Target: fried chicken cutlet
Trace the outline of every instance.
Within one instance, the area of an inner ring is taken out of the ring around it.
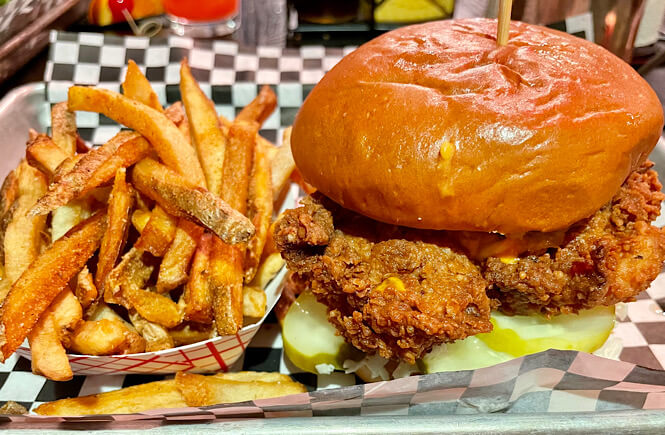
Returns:
[[[275,228],[275,240],[290,269],[303,284],[310,286],[317,299],[328,307],[329,320],[346,340],[362,351],[412,363],[430,350],[435,344],[453,341],[491,330],[489,319],[490,305],[510,314],[542,313],[547,315],[570,312],[629,300],[646,288],[659,272],[665,259],[665,233],[649,223],[658,216],[663,195],[651,162],[647,162],[630,175],[612,201],[587,220],[574,225],[564,234],[562,246],[544,246],[538,251],[523,252],[512,262],[499,257],[479,259],[468,254],[458,232],[418,230],[380,223],[342,208],[322,195],[314,195],[303,200],[303,206],[286,212]]]

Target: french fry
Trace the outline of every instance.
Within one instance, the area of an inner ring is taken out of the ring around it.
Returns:
[[[261,148],[266,154],[271,161],[278,149],[276,146],[259,134],[257,132],[256,138],[256,142],[257,146]],[[222,130],[225,136],[228,136],[228,131],[233,122],[227,118],[222,115],[220,115],[218,119],[222,127]]]
[[[224,164],[224,156],[226,145],[226,138],[222,133],[214,105],[205,95],[192,75],[186,59],[182,59],[180,73],[180,89],[182,98],[187,115],[192,142],[197,151],[198,157],[204,172],[208,190],[219,197],[222,186],[222,176]]]
[[[180,324],[183,319],[183,315],[177,304],[167,297],[157,293],[130,286],[123,289],[124,296],[132,307],[140,316],[149,321],[163,326],[167,328],[172,328]]]
[[[185,323],[167,331],[173,340],[174,346],[182,346],[207,340],[213,337],[214,333],[214,328],[210,325],[205,325]]]
[[[42,375],[52,380],[63,381],[72,379],[73,375],[66,352],[62,343],[65,334],[69,334],[76,325],[82,318],[82,306],[69,288],[65,288],[54,300],[39,320],[28,336],[32,358],[31,364],[33,373]]]
[[[174,346],[174,340],[166,329],[162,326],[154,322],[150,322],[142,317],[136,312],[134,310],[130,310],[129,317],[133,325],[145,340],[145,352],[152,352],[173,348]]]
[[[127,64],[127,69],[125,78],[122,85],[123,94],[127,97],[144,104],[151,108],[161,112],[164,111],[154,90],[145,76],[134,61],[130,59]]]
[[[64,205],[53,210],[51,220],[51,238],[53,241],[57,240],[63,236],[72,228],[92,215],[92,213],[89,202],[85,199],[75,199]]]
[[[149,221],[151,216],[151,212],[145,210],[137,209],[133,211],[131,218],[132,224],[137,231],[141,233]]]
[[[124,296],[124,288],[144,288],[154,269],[152,265],[146,264],[143,260],[143,252],[133,246],[128,252],[124,254],[120,262],[107,276],[103,286],[104,290],[103,296],[105,302],[121,305],[131,309],[131,306]]]
[[[180,175],[150,158],[146,158],[136,164],[132,172],[132,183],[135,188],[145,195],[159,203],[168,213],[174,216],[187,218],[196,222],[209,229],[227,243],[240,243],[245,242],[253,235],[254,229],[250,221],[219,198],[207,191],[196,187]]]
[[[236,118],[236,120],[259,122],[259,124],[263,124],[268,117],[270,116],[277,106],[277,98],[274,92],[270,86],[264,85],[257,96],[248,105],[243,108]]]
[[[98,298],[98,291],[95,285],[92,274],[91,275],[86,265],[77,276],[75,295],[79,302],[81,307],[85,310]]]
[[[160,265],[156,286],[158,292],[163,293],[171,290],[185,283],[188,278],[188,269],[190,262],[197,248],[197,243],[203,234],[203,228],[185,219],[180,218],[173,241],[166,252]]]
[[[248,381],[231,380],[216,376],[207,376],[181,372],[177,372],[175,378],[175,383],[185,400],[188,406],[207,406],[222,403],[232,403],[250,400],[255,400],[276,397],[293,394],[303,393],[307,391],[303,385],[291,380],[280,382]]]
[[[34,217],[26,216],[26,213],[45,192],[46,184],[46,179],[43,174],[23,161],[18,167],[17,180],[18,195],[11,220],[8,224],[4,236],[4,269],[5,277],[10,283],[14,283],[23,273],[39,254],[42,241],[41,234],[45,230],[46,216]]]
[[[166,380],[136,385],[118,390],[86,396],[65,399],[44,403],[34,410],[38,415],[69,416],[103,414],[121,414],[141,412],[152,409],[171,408],[179,408],[188,407],[176,385],[175,380]]]
[[[209,264],[214,235],[207,233],[200,237],[192,263],[190,274],[190,278],[185,287],[182,297],[182,301],[184,305],[184,320],[207,324],[212,323],[213,317],[213,290],[210,284],[208,273]]]
[[[72,334],[69,343],[69,349],[79,354],[92,355],[106,355],[123,354],[143,352],[145,348],[145,342],[136,332],[129,329],[121,321],[113,319],[104,318],[99,320],[81,322]]]
[[[295,167],[295,162],[291,150],[291,127],[289,127],[283,131],[283,141],[272,159],[271,171],[272,181],[273,197],[277,198],[288,182],[289,178]]]
[[[278,273],[284,265],[284,261],[279,252],[274,252],[264,258],[263,262],[261,263],[253,280],[251,281],[250,286],[257,287],[264,290],[270,282]]]
[[[119,323],[123,327],[124,342],[114,348],[108,341],[104,345],[113,354],[127,354],[144,352],[146,345],[146,341],[139,334],[135,328],[121,317],[103,301],[99,301],[89,315],[88,320],[92,322],[96,322],[104,319],[110,321]],[[113,331],[118,330],[117,325],[111,327]],[[109,338],[115,340],[113,333]]]
[[[145,136],[156,151],[160,158],[166,165],[187,178],[197,186],[205,186],[205,178],[195,152],[179,130],[163,113],[114,92],[99,88],[71,86],[68,93],[69,110],[83,110],[101,113],[130,128]]]
[[[106,213],[99,212],[94,215],[71,230],[67,235],[56,241],[34,260],[12,287],[0,310],[0,343],[2,343],[0,359],[3,361],[11,355],[26,337],[39,318],[55,298],[75,275],[79,272],[100,245],[107,222]]]
[[[62,161],[62,162],[55,170],[52,177],[52,182],[57,183],[68,173],[73,169],[76,164],[80,161],[84,154],[76,154],[76,155],[69,157]]]
[[[122,131],[101,147],[96,148],[83,155],[70,171],[60,176],[56,175],[46,194],[40,199],[35,207],[30,211],[30,215],[39,215],[46,214],[54,209],[67,203],[73,199],[79,198],[101,185],[113,179],[118,169],[130,166],[150,153],[150,146],[144,138],[134,132]]]
[[[178,128],[183,123],[188,122],[186,116],[184,106],[180,100],[167,107],[164,112],[166,117],[174,123]],[[186,138],[190,137],[187,134]]]
[[[217,330],[220,335],[233,335],[242,327],[243,285],[243,265],[245,254],[245,246],[241,245],[232,246],[219,239],[214,239],[210,262],[210,281],[213,291],[213,312]],[[247,210],[247,202],[249,187],[249,179],[258,129],[258,123],[238,121],[233,123],[229,130],[229,144],[226,154],[223,173],[222,198],[239,212],[244,214]]]
[[[242,371],[236,372],[222,372],[211,375],[216,378],[241,382],[251,382],[255,381],[281,383],[289,383],[293,381],[289,375],[275,372],[264,372]]]
[[[61,149],[66,156],[73,156],[77,149],[77,135],[75,114],[68,110],[66,101],[53,105],[51,112],[51,121],[53,142]]]
[[[267,157],[263,151],[256,146],[254,152],[255,153],[249,189],[248,209],[247,216],[252,222],[255,228],[255,233],[250,240],[247,247],[244,263],[244,281],[247,283],[251,282],[257,271],[261,259],[272,217],[273,207],[273,200],[271,184],[270,163]]]
[[[112,192],[109,198],[108,213],[108,224],[106,231],[102,240],[98,257],[97,268],[95,276],[95,283],[101,294],[104,294],[104,285],[107,277],[111,271],[115,266],[119,256],[126,242],[129,228],[129,214],[133,205],[134,197],[131,186],[126,183],[126,171],[123,167],[116,171]]]
[[[64,151],[48,136],[44,134],[39,134],[36,138],[28,143],[26,150],[26,161],[32,166],[40,170],[50,178],[52,178],[57,168],[69,155]]]
[[[248,286],[243,286],[243,317],[261,318],[265,315],[267,298],[265,292],[260,288]]]
[[[2,276],[4,279],[4,239],[7,228],[12,219],[13,215],[19,204],[16,200],[18,196],[18,168],[10,172],[5,179],[0,190],[0,266],[2,266]],[[0,304],[6,295],[0,288]],[[7,288],[6,280],[4,280],[0,286]]]
[[[175,236],[177,224],[177,220],[164,211],[159,205],[156,205],[151,213],[150,219],[144,228],[139,239],[134,246],[139,249],[146,251],[157,257],[163,257],[168,248],[172,243]]]

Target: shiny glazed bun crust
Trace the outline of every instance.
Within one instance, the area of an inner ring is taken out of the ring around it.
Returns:
[[[294,123],[292,146],[295,160],[306,181],[344,207],[383,222],[428,229],[496,231],[506,234],[563,229],[595,212],[613,196],[626,177],[647,157],[660,136],[664,117],[658,98],[646,82],[627,64],[599,46],[564,33],[518,22],[511,23],[508,46],[496,47],[496,21],[487,19],[441,21],[406,27],[385,34],[358,48],[331,70],[309,94]]]

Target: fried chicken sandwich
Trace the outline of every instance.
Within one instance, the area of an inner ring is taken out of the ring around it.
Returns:
[[[496,20],[466,19],[435,22],[401,28],[376,38],[345,57],[311,90],[293,125],[292,150],[299,172],[318,192],[302,200],[300,207],[286,212],[275,226],[274,239],[296,280],[327,308],[327,319],[347,342],[362,352],[409,363],[422,358],[436,346],[492,331],[491,310],[510,315],[536,315],[551,319],[632,300],[656,278],[665,260],[665,233],[651,224],[659,214],[664,194],[648,156],[656,144],[663,128],[663,113],[657,95],[631,67],[601,47],[562,32],[518,22],[511,23],[508,45],[496,46]]]

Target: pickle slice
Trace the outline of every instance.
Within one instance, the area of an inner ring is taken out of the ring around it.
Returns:
[[[301,369],[313,373],[325,372],[326,367],[332,366],[337,370],[343,370],[343,362],[347,359],[356,357],[358,352],[340,336],[336,335],[334,326],[327,321],[327,311],[325,306],[317,301],[314,295],[307,290],[300,295],[289,309],[283,321],[282,335],[284,351],[292,363]]]
[[[465,370],[472,370],[487,367],[507,361],[514,358],[512,355],[494,350],[477,337],[471,336],[463,340],[452,343],[446,343],[435,346],[430,353],[426,355],[419,361],[419,365],[425,373],[432,373]]]
[[[601,347],[608,338],[614,326],[615,318],[614,306],[610,307],[599,306],[589,310],[584,310],[576,314],[566,314],[555,316],[549,319],[541,315],[519,316],[509,316],[493,311],[491,319],[495,329],[490,333],[476,335],[490,348],[499,352],[504,352],[515,357],[536,353],[549,349],[576,350],[590,353]]]

